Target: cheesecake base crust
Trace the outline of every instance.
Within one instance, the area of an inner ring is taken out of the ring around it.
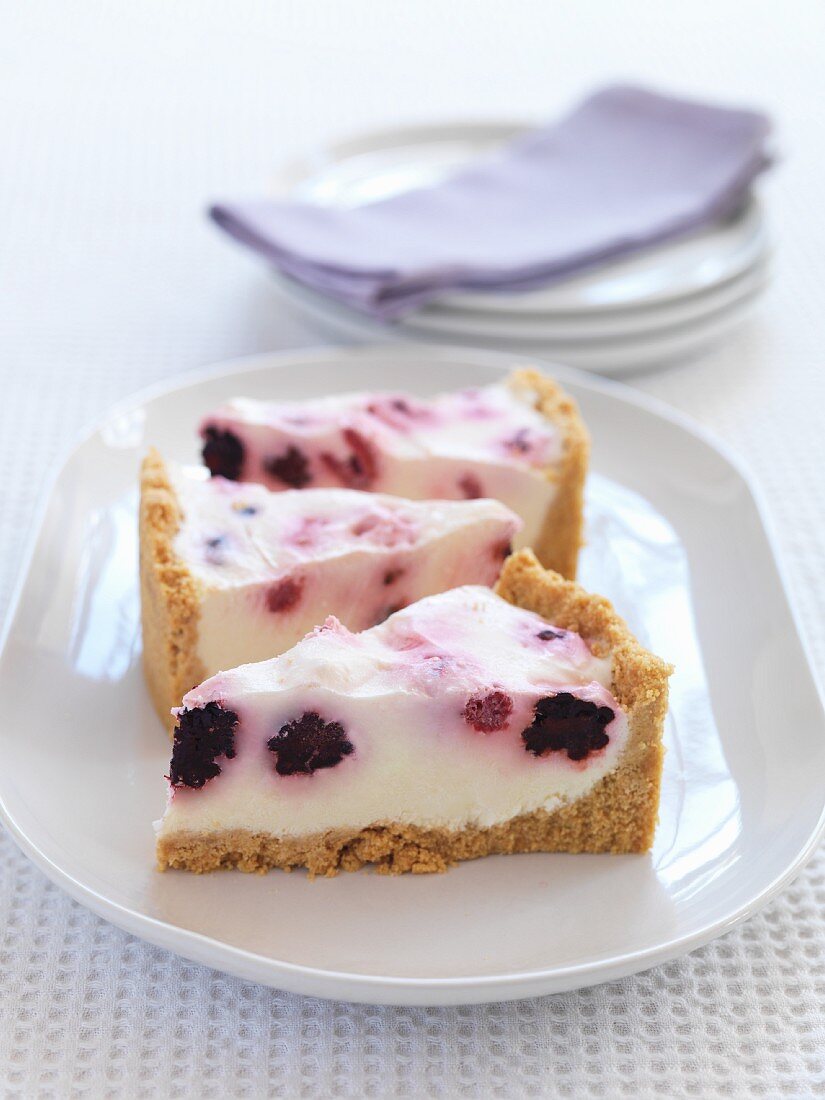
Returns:
[[[205,678],[205,670],[197,657],[198,622],[200,602],[195,579],[174,551],[174,540],[180,527],[182,516],[177,496],[169,480],[166,467],[158,452],[152,449],[142,463],[140,482],[139,534],[140,544],[140,574],[144,675],[156,711],[171,735],[176,724],[170,708],[179,706],[184,695]]]
[[[361,830],[335,831],[299,837],[285,837],[239,829],[208,833],[182,833],[160,838],[157,847],[158,868],[206,873],[227,868],[252,873],[264,873],[271,869],[289,870],[304,866],[312,876],[333,877],[340,871],[354,871],[369,863],[382,874],[442,873],[455,863],[489,855],[538,852],[615,853],[643,852],[649,847],[646,831],[638,829],[633,803],[627,804],[625,785],[615,783],[615,773],[607,776],[590,795],[551,812],[539,810],[487,828],[471,827],[459,830],[435,829],[397,823],[380,823]]]
[[[560,463],[547,467],[544,473],[545,478],[556,486],[556,494],[547,510],[541,530],[532,549],[543,566],[570,580],[575,580],[579,551],[583,543],[584,490],[590,454],[590,439],[575,402],[551,379],[537,370],[517,369],[506,379],[508,387],[517,394],[526,395],[537,411],[559,428],[562,438],[562,455]]]

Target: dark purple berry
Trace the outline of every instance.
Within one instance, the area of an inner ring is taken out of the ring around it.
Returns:
[[[169,779],[174,787],[201,788],[209,780],[220,774],[222,768],[215,762],[220,756],[230,760],[235,757],[234,732],[238,722],[238,715],[213,701],[201,707],[183,710],[178,719],[174,737]]]
[[[501,691],[497,690],[484,695],[473,695],[466,703],[463,714],[465,721],[477,731],[487,733],[499,730],[506,726],[513,709],[513,701],[508,695]]]
[[[227,542],[226,536],[221,535],[205,538],[204,547],[204,556],[207,562],[213,565],[224,565]]]
[[[566,751],[569,759],[579,761],[586,759],[590,753],[604,748],[610,741],[604,729],[615,717],[612,709],[577,697],[569,693],[563,692],[539,700],[535,709],[533,723],[521,733],[526,750],[537,756],[554,751]]]
[[[468,473],[462,476],[458,482],[458,486],[462,494],[465,499],[477,499],[483,496],[482,484],[474,474]]]
[[[508,449],[517,453],[526,453],[530,450],[529,429],[523,428],[516,431],[513,436],[504,441],[504,446]]]
[[[272,612],[287,612],[297,605],[301,597],[303,585],[301,580],[290,577],[286,577],[274,584],[268,589],[266,600],[268,610]]]
[[[221,476],[231,480],[239,480],[245,456],[244,447],[239,438],[230,430],[221,430],[213,426],[207,426],[202,433],[204,441],[202,452],[203,462],[209,469],[212,476]]]
[[[343,430],[343,437],[350,449],[350,453],[344,460],[328,452],[322,453],[321,458],[328,469],[348,487],[363,490],[369,489],[376,479],[378,471],[378,464],[374,449],[367,439],[354,429],[348,428]]]
[[[547,628],[541,631],[535,636],[543,641],[548,641],[563,638],[566,632]]]
[[[297,489],[301,489],[307,486],[312,480],[308,460],[304,452],[291,444],[282,455],[265,459],[264,466],[266,472],[284,484]]]
[[[387,398],[366,405],[366,411],[373,416],[394,428],[403,430],[406,420],[425,420],[430,414],[427,407],[418,403],[413,404],[409,399],[403,397]]]
[[[317,712],[305,712],[301,717],[286,724],[267,743],[269,750],[276,755],[275,771],[281,775],[305,774],[310,775],[319,769],[334,767],[346,756],[354,752],[354,747],[347,737],[343,726],[337,722],[325,722]]]

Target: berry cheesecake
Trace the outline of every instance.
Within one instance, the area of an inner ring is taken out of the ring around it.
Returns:
[[[643,852],[652,844],[657,814],[669,667],[640,647],[608,602],[543,569],[529,550],[506,561],[496,594],[481,586],[465,586],[424,599],[357,635],[332,617],[288,652],[272,660],[217,674],[187,695],[177,713],[166,814],[156,827],[158,867],[203,872],[232,866],[249,871],[306,866],[312,874],[329,875],[370,863],[389,873],[443,871],[453,862],[499,852]]]
[[[582,500],[589,448],[588,437],[575,405],[551,380],[534,370],[517,370],[501,384],[445,394],[426,400],[399,393],[354,393],[302,402],[268,402],[238,398],[205,418],[201,425],[203,462],[213,474],[232,480],[260,482],[272,490],[338,487],[393,494],[413,499],[497,498],[522,517],[523,527],[516,546],[531,546],[543,564],[573,579],[582,532]]]
[[[207,470],[166,465],[156,452],[150,453],[142,468],[140,523],[144,667],[149,688],[161,718],[171,726],[170,713],[186,692],[216,671],[270,658],[288,649],[332,613],[353,631],[367,629],[414,600],[463,584],[493,585],[521,522],[498,500],[420,502],[339,488],[273,493],[262,486],[209,477]]]

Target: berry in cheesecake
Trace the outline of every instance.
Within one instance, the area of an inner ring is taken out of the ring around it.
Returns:
[[[214,476],[261,483],[273,491],[327,487],[391,494],[412,499],[498,499],[519,515],[524,523],[515,545],[532,547],[543,564],[573,578],[581,536],[583,487],[588,457],[588,437],[575,405],[550,379],[535,371],[519,370],[500,383],[421,399],[402,393],[352,393],[299,402],[251,400],[238,397],[210,414],[202,421],[203,460]]]

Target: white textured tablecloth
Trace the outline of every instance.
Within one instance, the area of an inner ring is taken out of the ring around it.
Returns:
[[[784,161],[765,188],[778,248],[775,285],[756,320],[702,362],[634,380],[713,428],[745,457],[768,496],[795,596],[819,672],[825,660],[825,589],[821,543],[825,534],[825,309],[825,131],[823,127],[825,7],[817,1],[635,3],[467,0],[369,3],[172,0],[72,4],[2,1],[0,15],[0,611],[6,610],[43,480],[79,431],[117,398],[175,372],[244,353],[319,342],[309,328],[286,312],[262,267],[223,241],[201,216],[206,199],[255,191],[284,157],[311,151],[320,141],[368,127],[454,117],[549,115],[590,85],[615,77],[640,79],[682,91],[765,105],[777,118]],[[825,856],[822,852],[772,906],[719,941],[679,961],[624,981],[576,993],[511,1004],[432,1010],[371,1008],[301,999],[223,976],[136,941],[68,900],[0,834],[0,1079],[3,1096],[529,1097],[816,1096],[825,1094]]]

